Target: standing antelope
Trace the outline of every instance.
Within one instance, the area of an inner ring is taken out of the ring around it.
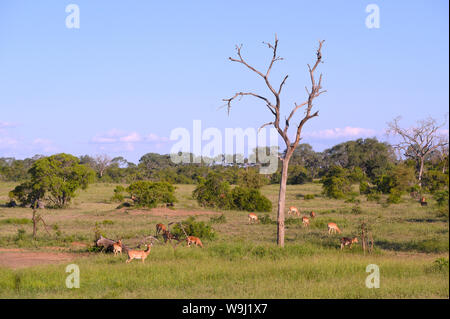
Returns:
[[[308,227],[310,223],[310,219],[308,217],[304,216],[303,215],[302,220],[303,226]]]
[[[313,211],[311,211],[310,216],[311,218],[315,218],[316,216],[315,212]]]
[[[129,250],[127,251],[128,255],[128,260],[127,258],[126,263],[128,263],[132,261],[134,259],[141,259],[144,264],[145,260],[150,253],[153,243],[149,244],[151,245],[146,245],[147,249],[145,251],[135,250]]]
[[[166,230],[166,226],[163,224],[160,223],[156,225],[156,232],[155,236],[156,236],[161,232],[163,232],[163,234]]]
[[[193,242],[196,246],[201,246],[199,247],[203,248],[203,245],[200,239],[200,238],[193,236],[189,236],[186,238],[187,244],[187,246],[190,247]]]
[[[254,213],[249,213],[248,215],[249,223],[249,225],[252,221],[257,222],[258,220],[258,218],[256,214]]]
[[[352,248],[352,244],[354,243],[358,243],[358,241],[357,237],[350,238],[344,237],[340,239],[341,243],[341,251],[345,246],[349,246],[350,250]]]
[[[288,214],[289,215],[294,214],[298,216],[300,216],[300,214],[297,208],[293,206],[291,207],[289,207]]]
[[[120,252],[121,255],[122,253],[122,239],[119,239],[119,241],[113,244],[114,255],[116,255]]]
[[[328,223],[327,228],[328,226],[328,233],[330,234],[332,232],[337,233],[335,232],[341,233],[341,231],[337,225],[338,224],[332,223]]]

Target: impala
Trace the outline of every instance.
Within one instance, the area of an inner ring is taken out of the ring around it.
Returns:
[[[300,216],[300,214],[297,208],[293,206],[291,207],[289,207],[288,214],[289,215],[294,214],[298,216]]]
[[[190,247],[193,242],[196,246],[201,246],[199,247],[203,248],[203,245],[200,239],[200,238],[193,236],[189,236],[186,238],[187,244],[187,246]]]
[[[119,241],[113,244],[114,255],[116,255],[120,252],[121,255],[122,253],[122,239],[119,239]]]
[[[163,230],[163,235],[162,233],[164,240],[164,242],[167,243],[168,239],[171,243],[172,239],[178,240],[178,236],[177,236],[173,234],[169,231],[167,230]]]
[[[316,216],[315,212],[313,211],[311,211],[310,216],[311,218],[315,218]]]
[[[166,226],[163,224],[160,223],[156,225],[156,233],[155,237],[156,236],[161,232],[163,232],[163,234],[166,230]]]
[[[135,250],[129,250],[127,251],[128,255],[128,260],[127,258],[126,263],[128,263],[132,261],[134,259],[141,259],[144,264],[145,260],[150,253],[153,243],[149,244],[151,245],[146,245],[147,249],[145,251]]]
[[[341,233],[341,231],[337,225],[338,224],[332,223],[328,223],[327,228],[328,226],[328,232],[329,234],[333,232],[336,233],[336,232]]]
[[[308,227],[310,223],[310,219],[308,217],[304,216],[303,215],[302,220],[303,226]]]
[[[257,222],[258,220],[258,218],[256,214],[254,213],[249,213],[248,216],[249,222],[250,224],[253,220],[253,222]]]
[[[344,237],[342,238],[341,239],[341,251],[345,246],[349,246],[350,250],[352,248],[352,244],[354,243],[358,243],[358,241],[357,237],[350,238]]]

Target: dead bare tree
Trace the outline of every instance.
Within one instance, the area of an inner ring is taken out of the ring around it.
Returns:
[[[284,247],[285,227],[284,223],[285,217],[285,204],[286,186],[289,162],[292,155],[301,140],[301,135],[302,129],[306,122],[314,117],[318,116],[318,111],[312,113],[313,100],[326,91],[322,90],[322,73],[316,82],[315,73],[318,66],[322,61],[322,54],[321,52],[324,41],[319,41],[319,46],[316,53],[316,60],[312,68],[308,63],[308,67],[311,83],[311,89],[305,87],[307,95],[307,100],[299,104],[295,103],[288,117],[284,121],[284,127],[280,124],[281,120],[281,100],[280,95],[288,77],[287,74],[283,79],[276,90],[269,80],[269,76],[274,63],[283,59],[277,55],[278,43],[278,37],[275,35],[274,43],[264,43],[273,53],[272,57],[266,72],[264,73],[251,66],[243,57],[241,53],[242,45],[236,46],[237,58],[228,57],[230,61],[240,63],[250,70],[254,72],[264,80],[265,84],[274,97],[275,102],[261,95],[251,92],[239,92],[230,98],[224,100],[227,104],[229,114],[232,102],[237,98],[241,98],[245,96],[251,96],[263,101],[273,116],[273,120],[261,126],[260,129],[266,126],[273,125],[285,143],[286,149],[283,156],[281,157],[282,165],[281,179],[279,193],[277,221],[277,242],[279,246]],[[298,110],[305,106],[305,114],[299,123],[296,127],[293,143],[289,136],[288,131],[291,121]]]
[[[100,155],[97,155],[95,158],[95,168],[98,172],[100,176],[100,178],[103,176],[104,172],[110,165],[112,161],[110,157],[108,155],[104,154]]]
[[[393,121],[388,123],[387,133],[393,136],[400,136],[402,140],[398,143],[393,145],[397,150],[402,151],[404,156],[416,160],[418,164],[418,176],[419,186],[422,187],[421,183],[423,175],[425,158],[433,151],[448,145],[448,137],[438,131],[445,125],[445,122],[439,125],[436,120],[431,117],[417,122],[417,126],[408,128],[401,128],[399,122],[401,118],[397,116]]]

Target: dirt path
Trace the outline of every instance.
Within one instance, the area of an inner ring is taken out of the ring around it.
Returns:
[[[200,211],[178,210],[173,210],[166,208],[154,208],[150,210],[128,210],[128,214],[131,215],[137,215],[160,216],[183,216],[204,215],[216,215],[221,214],[220,212],[206,211]],[[123,209],[124,212],[127,209]]]
[[[0,267],[6,267],[14,269],[24,268],[29,267],[41,265],[52,264],[65,262],[69,262],[74,259],[82,256],[86,255],[86,253],[74,253],[52,252],[29,251],[22,249],[16,249],[0,248]],[[60,248],[58,247],[52,247],[55,248]]]

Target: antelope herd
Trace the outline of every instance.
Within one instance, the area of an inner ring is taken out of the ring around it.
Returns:
[[[115,257],[124,250],[127,254],[128,258],[125,263],[129,263],[134,259],[141,259],[143,264],[150,253],[153,244],[153,240],[150,245],[147,244],[145,250],[132,250],[125,247],[120,238],[117,242],[100,237],[102,238],[100,239],[109,241],[109,245],[112,246]],[[155,227],[156,229],[155,236],[162,235],[165,243],[175,240],[179,243],[183,241],[176,235],[170,232],[164,224],[158,223]],[[349,237],[343,237],[339,239],[341,243],[340,247],[342,251],[347,246],[351,249],[353,244],[358,242],[357,237],[347,238]],[[201,248],[204,247],[200,238],[193,236],[189,236],[185,233],[186,237],[185,240],[188,248],[193,244]],[[309,227],[311,222],[316,216],[316,212],[311,211],[308,216],[302,216],[301,218],[303,227]],[[334,234],[338,233],[341,234],[342,232],[336,223],[331,222],[327,224],[328,234]],[[288,215],[294,215],[300,217],[301,215],[299,209],[291,205],[288,210]],[[258,222],[258,215],[254,213],[248,213],[248,222],[249,224]],[[157,240],[156,237],[150,236],[149,237]],[[171,223],[167,224],[170,226]]]
[[[343,236],[340,240],[341,242],[341,251],[345,246],[349,246],[350,250],[354,243],[358,243],[357,237],[348,238]],[[301,216],[303,227],[309,227],[311,220],[316,217],[316,213],[314,211],[310,211],[309,216]],[[341,234],[342,232],[336,223],[331,222],[327,224],[328,234],[334,234],[338,233]],[[300,217],[301,215],[299,210],[296,206],[291,206],[288,210],[288,216],[293,215]],[[249,213],[248,216],[249,224],[253,222],[258,222],[258,216],[254,213]]]

